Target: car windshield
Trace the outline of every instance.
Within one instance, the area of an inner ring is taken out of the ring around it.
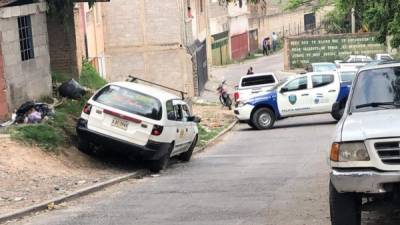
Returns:
[[[337,69],[335,64],[329,64],[331,63],[327,64],[329,63],[325,64],[319,64],[313,65],[313,72],[318,72],[335,71]]]
[[[280,80],[279,81],[272,89],[273,90],[277,89],[279,87],[289,80],[289,77],[286,77]]]
[[[357,78],[354,88],[354,92],[351,100],[350,109],[351,112],[360,112],[387,109],[399,108],[400,98],[400,67],[393,67],[391,68],[385,68],[368,70],[360,72]]]
[[[353,82],[354,79],[356,75],[356,71],[344,71],[340,72],[341,81],[344,82]]]
[[[105,105],[121,110],[148,118],[156,120],[160,120],[162,116],[162,109],[160,101],[157,99],[148,95],[122,87],[113,85],[111,85],[104,88],[99,92],[96,95],[93,100]]]

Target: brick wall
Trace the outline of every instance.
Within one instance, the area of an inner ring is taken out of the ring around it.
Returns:
[[[70,75],[75,78],[79,78],[79,71],[77,59],[76,55],[77,51],[75,33],[75,27],[72,20],[67,26],[63,24],[58,17],[47,16],[47,27],[49,35],[49,50],[50,54],[51,70],[54,72]],[[72,17],[72,11],[71,14]]]

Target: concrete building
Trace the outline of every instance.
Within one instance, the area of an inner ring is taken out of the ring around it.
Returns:
[[[105,35],[105,62],[107,73],[107,78],[111,81],[125,80],[129,74],[150,81],[187,92],[191,96],[199,94],[202,90],[207,79],[207,66],[205,42],[207,35],[207,8],[205,0],[165,0],[161,1],[143,0],[113,0],[104,7]]]
[[[230,42],[231,56],[233,60],[239,60],[245,58],[249,51],[249,38],[248,33],[249,27],[248,14],[247,1],[242,0],[228,4],[228,12],[230,32],[229,37],[230,35]]]
[[[0,118],[3,119],[11,112],[27,100],[37,100],[41,97],[51,95],[52,91],[48,42],[48,36],[46,26],[46,11],[47,7],[45,1],[29,1],[7,0],[0,0]]]
[[[209,15],[208,17],[210,41],[209,46],[210,44],[209,51],[209,62],[215,65],[223,65],[228,63],[231,59],[230,49],[229,26],[228,8],[226,5],[220,4],[218,0],[209,0],[209,5],[208,9]]]

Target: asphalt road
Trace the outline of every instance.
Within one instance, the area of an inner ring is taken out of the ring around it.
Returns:
[[[174,163],[160,175],[150,176],[140,180],[133,180],[111,187],[106,190],[73,202],[68,203],[66,208],[44,213],[15,222],[15,224],[44,225],[120,225],[127,224],[150,225],[298,225],[329,225],[328,191],[329,169],[326,162],[327,150],[330,145],[330,138],[335,125],[329,114],[305,117],[291,118],[277,122],[275,129],[264,131],[254,131],[243,125],[236,127],[234,131],[227,135],[218,143],[201,154],[197,154],[190,163]],[[391,225],[400,224],[399,213],[385,209],[385,213],[364,214],[363,225]]]
[[[71,204],[65,209],[46,213],[17,222],[19,224],[51,225],[84,224],[124,224],[203,225],[223,225],[238,224],[249,225],[264,224],[271,225],[286,224],[290,225],[301,224],[317,225],[329,223],[327,196],[329,171],[325,160],[327,147],[330,143],[329,139],[334,127],[333,121],[327,114],[318,116],[288,119],[278,123],[276,129],[265,131],[253,131],[243,125],[238,127],[217,144],[203,153],[196,155],[193,161],[187,164],[176,163],[158,177],[148,177],[136,182],[127,182]]]

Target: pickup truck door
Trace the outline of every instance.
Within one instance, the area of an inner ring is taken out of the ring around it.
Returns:
[[[331,112],[332,106],[336,101],[340,90],[340,85],[339,76],[334,74],[326,74],[320,73],[322,74],[315,74],[311,75],[312,87],[311,92],[312,100],[312,104],[311,108],[313,113],[320,113]]]
[[[312,99],[310,89],[310,81],[308,76],[303,76],[290,81],[282,87],[278,89],[277,98],[278,106],[281,116],[285,117],[290,116],[302,115],[311,113]]]

